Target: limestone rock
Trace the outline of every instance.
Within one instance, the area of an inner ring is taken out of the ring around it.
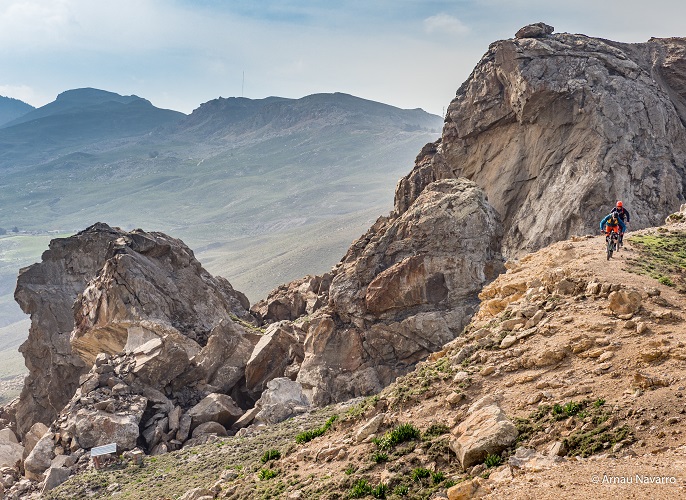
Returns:
[[[495,402],[488,402],[483,406],[478,401],[468,410],[468,415],[452,432],[453,436],[450,445],[464,469],[483,462],[487,455],[498,454],[515,442],[518,432],[514,425]]]
[[[196,438],[204,434],[214,434],[220,436],[228,436],[226,428],[217,422],[210,421],[205,423],[201,424],[194,429],[192,434],[192,438]]]
[[[513,39],[494,42],[449,105],[441,139],[418,156],[414,169],[397,184],[394,213],[403,214],[435,179],[468,178],[485,190],[490,202],[504,220],[503,253],[510,259],[575,235],[596,233],[599,219],[621,198],[632,211],[632,229],[658,225],[684,201],[684,181],[686,174],[686,100],[684,93],[683,53],[686,48],[686,38],[650,39],[647,43],[628,44],[566,33],[552,33],[546,25],[524,29]],[[601,188],[610,174],[613,178],[609,189]]]
[[[131,351],[156,338],[162,339],[161,351],[145,353],[139,364],[140,378],[149,378],[156,373],[152,385],[162,385],[186,364],[183,357],[190,358],[205,345],[214,326],[231,316],[253,321],[248,310],[249,304],[244,295],[234,290],[225,279],[211,277],[195,258],[192,251],[180,241],[160,233],[147,233],[141,230],[128,232],[99,223],[69,238],[52,240],[42,262],[21,270],[14,297],[25,312],[33,316],[29,338],[21,348],[29,371],[17,410],[18,431],[22,437],[35,422],[50,423],[69,400],[79,385],[79,376],[84,373],[100,353],[116,354],[124,350]],[[164,370],[160,370],[161,362],[168,363]]]
[[[492,210],[480,189],[467,180],[441,180],[431,184],[406,213],[398,217],[382,218],[359,240],[353,244],[340,264],[332,272],[333,278],[328,291],[329,303],[310,318],[305,345],[305,357],[297,377],[313,405],[374,393],[451,340],[464,328],[476,308],[480,289],[503,269],[499,250],[500,227],[497,214]]]
[[[383,413],[381,413],[376,415],[362,426],[355,434],[355,442],[361,442],[363,441],[373,434],[377,433],[378,430],[384,420],[386,415]]]
[[[17,443],[7,442],[2,442],[0,445],[0,467],[14,467],[23,459],[24,447]]]
[[[259,423],[270,424],[275,424],[303,412],[307,411],[309,405],[309,401],[303,393],[302,385],[287,378],[277,378],[267,382],[267,390],[265,390],[255,406],[259,411],[255,417],[255,421]]]
[[[541,38],[551,34],[554,32],[554,27],[541,22],[533,24],[531,24],[523,27],[516,32],[515,38],[519,39],[524,38]]]
[[[119,450],[129,450],[135,448],[139,434],[139,425],[147,404],[147,398],[135,395],[125,409],[121,408],[122,412],[110,413],[94,409],[82,408],[69,416],[69,427],[73,426],[75,439],[81,448],[87,449],[111,443],[117,443]]]
[[[465,481],[451,487],[447,490],[448,500],[467,500],[484,497],[489,493],[489,490],[482,478],[478,477],[473,479]]]
[[[44,435],[50,430],[44,423],[36,422],[29,430],[24,437],[24,454],[23,458],[25,459],[30,453],[43,435]]]
[[[307,276],[303,278],[281,286],[269,293],[267,299],[258,302],[251,308],[251,312],[257,317],[262,324],[296,319],[306,314],[311,314],[325,304],[331,279],[331,274],[325,274],[321,276]]]
[[[234,402],[229,395],[214,393],[209,395],[188,411],[188,414],[191,418],[191,429],[194,429],[201,424],[208,422],[218,422],[226,428],[229,428],[244,412]]]
[[[642,300],[639,292],[632,290],[620,290],[611,292],[608,297],[610,310],[617,315],[634,314],[640,309]]]
[[[264,335],[256,345],[245,367],[245,381],[247,390],[255,394],[261,394],[266,388],[268,381],[278,377],[283,377],[287,366],[293,363],[301,363],[304,357],[303,346],[294,330],[295,326],[286,322],[278,322],[270,325]]]
[[[69,469],[62,467],[50,467],[45,474],[45,478],[41,492],[41,494],[45,493],[55,488],[66,481],[69,477],[71,473]]]
[[[55,447],[54,440],[54,434],[48,431],[38,442],[25,460],[24,465],[26,477],[33,480],[42,480],[44,472],[51,466],[51,462],[55,455],[54,451]]]

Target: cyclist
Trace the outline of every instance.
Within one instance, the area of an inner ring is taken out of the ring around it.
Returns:
[[[617,201],[615,208],[613,208],[612,212],[617,214],[620,218],[626,225],[630,220],[630,214],[628,210],[623,207],[623,201]],[[623,229],[619,234],[619,238],[618,243],[621,245],[623,242],[623,235],[626,230],[627,229]]]
[[[622,234],[626,231],[626,227],[622,219],[617,213],[613,211],[604,218],[600,223],[600,230],[606,234],[606,241],[609,239],[610,233],[614,232],[618,234],[618,235]]]

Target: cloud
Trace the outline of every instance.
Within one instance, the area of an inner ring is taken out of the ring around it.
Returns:
[[[470,31],[469,27],[464,24],[457,18],[448,14],[441,13],[425,19],[423,22],[425,31],[429,34],[440,34],[456,36],[462,36],[468,34]]]
[[[11,97],[33,105],[38,106],[45,104],[51,100],[38,94],[32,87],[25,85],[0,85],[0,95],[2,96]]]

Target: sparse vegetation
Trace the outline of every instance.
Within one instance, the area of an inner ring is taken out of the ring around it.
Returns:
[[[266,463],[271,460],[277,460],[281,458],[281,454],[279,450],[273,449],[272,449],[265,451],[261,458],[261,463]]]
[[[379,449],[384,450],[388,450],[401,443],[419,438],[421,434],[419,430],[413,425],[408,423],[397,425],[394,429],[387,432],[380,438],[372,439]]]
[[[388,456],[386,453],[376,451],[372,456],[372,460],[377,463],[388,461]]]
[[[641,254],[636,258],[628,259],[629,264],[628,271],[650,276],[666,286],[675,287],[680,293],[686,293],[686,232],[664,230],[660,232],[636,235],[630,236],[627,240]]]
[[[502,463],[502,459],[500,455],[490,454],[485,458],[484,463],[488,468],[496,467],[500,465]]]
[[[431,471],[425,468],[416,468],[412,471],[411,476],[412,480],[416,482],[421,482],[421,480],[427,478],[431,476]]]
[[[274,478],[278,473],[278,471],[273,469],[261,469],[258,474],[258,478],[261,480],[268,480]]]
[[[324,434],[333,424],[338,418],[338,415],[334,415],[328,419],[322,427],[315,429],[307,431],[301,433],[296,436],[296,443],[303,444],[308,442]]]

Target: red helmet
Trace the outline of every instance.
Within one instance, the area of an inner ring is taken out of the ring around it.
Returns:
[[[617,201],[616,206],[618,208],[622,208],[623,206],[623,205],[622,201]]]

